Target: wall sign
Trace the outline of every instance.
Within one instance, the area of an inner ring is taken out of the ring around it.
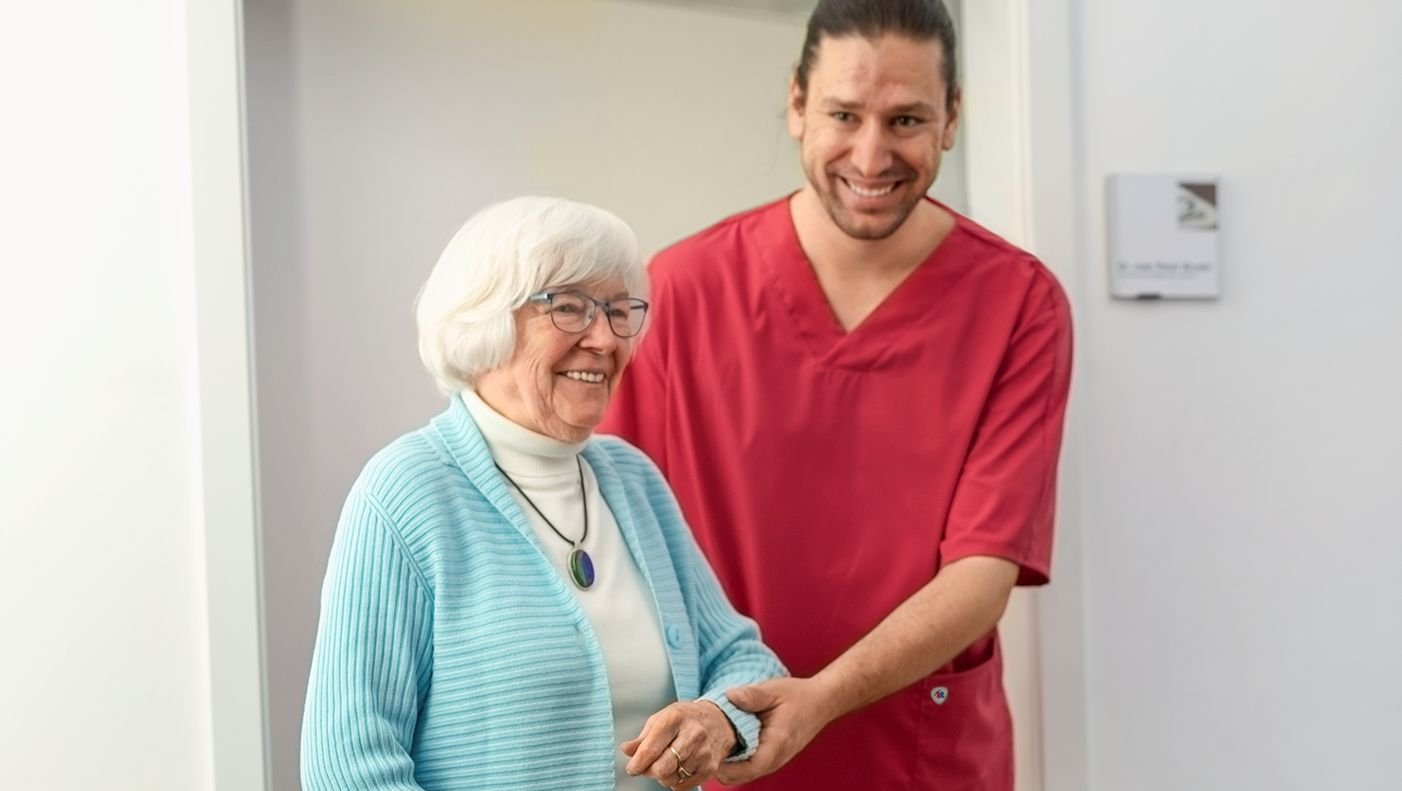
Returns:
[[[1134,174],[1111,174],[1107,180],[1110,292],[1117,299],[1214,299],[1220,296],[1220,271],[1218,257],[1218,182],[1216,177]]]

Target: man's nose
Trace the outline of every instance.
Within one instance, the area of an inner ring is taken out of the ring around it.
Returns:
[[[878,177],[890,168],[893,161],[888,132],[884,125],[874,120],[865,124],[858,131],[849,160],[861,176],[872,178]]]

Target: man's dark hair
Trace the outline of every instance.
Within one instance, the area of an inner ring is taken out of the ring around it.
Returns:
[[[824,36],[835,38],[856,35],[869,39],[875,39],[886,34],[896,34],[918,41],[938,40],[942,49],[942,76],[947,87],[946,102],[951,109],[958,87],[956,36],[955,26],[943,0],[820,0],[809,19],[801,59],[795,70],[795,80],[801,92],[807,94],[809,74],[817,58],[818,48]]]

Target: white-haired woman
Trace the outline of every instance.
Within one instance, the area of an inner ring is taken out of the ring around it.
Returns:
[[[663,478],[640,452],[616,438],[591,437],[627,364],[646,315],[646,278],[631,229],[606,211],[558,199],[520,198],[487,208],[466,223],[446,248],[420,294],[417,309],[420,355],[451,403],[426,426],[398,439],[372,458],[350,492],[339,524],[327,574],[302,734],[302,772],[304,789],[594,789],[693,788],[711,776],[723,760],[745,758],[758,742],[758,720],[728,703],[726,689],[784,673],[750,621],[734,612],[694,543]]]

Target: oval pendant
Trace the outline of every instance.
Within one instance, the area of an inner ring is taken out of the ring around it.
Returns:
[[[568,561],[570,577],[576,586],[582,590],[588,590],[595,582],[595,569],[590,555],[581,548],[576,548],[570,553]]]

